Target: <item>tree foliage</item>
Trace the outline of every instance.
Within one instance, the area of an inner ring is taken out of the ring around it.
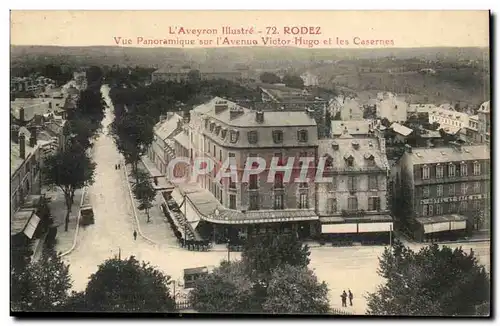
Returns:
[[[230,263],[224,262],[210,274],[197,280],[193,289],[190,293],[190,301],[193,302],[193,308],[199,312],[230,312],[234,313],[243,312],[252,312],[252,308],[256,302],[253,299],[253,285],[250,279],[246,274],[245,265],[241,262],[232,262]]]
[[[273,73],[269,72],[263,72],[259,77],[260,81],[263,83],[272,84],[281,83],[281,78],[277,75]]]
[[[242,260],[250,270],[251,276],[265,282],[270,278],[272,271],[276,268],[285,264],[296,266],[307,267],[310,261],[310,251],[308,246],[301,243],[295,236],[286,234],[279,234],[268,233],[261,235],[257,235],[249,238],[244,247],[242,254]]]
[[[93,184],[96,164],[90,159],[83,148],[79,145],[75,143],[67,145],[65,149],[57,152],[53,155],[47,157],[44,162],[42,169],[42,173],[46,185],[51,185],[59,187],[63,191],[67,210],[65,221],[65,231],[68,231],[69,216],[73,202],[75,191],[86,186]]]
[[[441,248],[436,244],[423,248],[417,253],[397,241],[392,248],[386,248],[383,254],[380,258],[379,275],[386,279],[386,283],[379,287],[377,291],[368,295],[368,313],[376,315],[444,316],[461,316],[475,315],[479,309],[478,307],[490,302],[490,283],[489,276],[472,252],[468,254],[460,248],[454,249],[445,246]]]
[[[329,309],[326,284],[318,282],[312,271],[308,270],[307,266],[309,262],[309,249],[301,244],[296,237],[270,234],[255,237],[245,246],[241,261],[229,263],[225,262],[211,274],[197,280],[190,296],[194,308],[201,312],[247,312],[270,313],[327,313]],[[270,241],[273,237],[277,241]]]
[[[268,313],[298,313],[323,314],[329,312],[328,288],[325,282],[320,283],[311,270],[301,266],[293,266],[286,264],[275,269],[272,274],[271,281],[267,290],[267,296],[263,306],[263,310]]]
[[[22,271],[17,271],[11,268],[11,309],[14,311],[38,311],[38,312],[59,310],[67,299],[69,290],[72,284],[69,274],[69,266],[62,261],[60,255],[53,250],[45,249],[40,260],[30,264]]]
[[[303,79],[299,76],[295,75],[286,74],[283,78],[282,82],[288,87],[292,88],[303,89],[304,87],[304,83]]]
[[[133,186],[132,190],[135,197],[139,202],[139,210],[145,210],[147,217],[147,222],[150,222],[149,209],[153,206],[152,203],[154,201],[156,196],[156,192],[147,173],[140,173],[137,170],[137,182]]]
[[[175,310],[175,304],[169,293],[170,277],[145,262],[140,263],[133,255],[129,259],[123,260],[118,258],[108,259],[98,267],[98,271],[90,276],[90,280],[85,291],[85,310],[99,312],[170,312]],[[76,300],[77,305],[80,300]]]

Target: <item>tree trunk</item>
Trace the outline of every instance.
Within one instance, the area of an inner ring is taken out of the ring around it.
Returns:
[[[151,222],[150,221],[149,209],[147,207],[146,209],[147,219],[147,223]]]
[[[69,218],[71,210],[71,207],[72,205],[70,196],[65,194],[65,198],[67,211],[66,213],[65,220],[65,232],[69,231],[68,230],[69,222]]]
[[[136,185],[137,184],[139,183],[138,176],[138,162],[136,161],[135,160],[132,164],[132,169],[135,176]]]

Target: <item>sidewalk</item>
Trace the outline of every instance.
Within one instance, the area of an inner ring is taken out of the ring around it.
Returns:
[[[150,223],[147,222],[147,215],[144,210],[137,209],[139,203],[134,199],[134,203],[135,205],[140,228],[144,235],[156,243],[164,246],[173,247],[179,247],[177,240],[167,221],[165,216],[160,208],[163,201],[162,194],[157,192],[156,198],[152,204],[153,206],[149,209]],[[130,183],[135,181],[131,175],[131,166],[126,166],[128,178],[128,182]],[[143,164],[139,163],[138,168],[143,171],[148,172]]]
[[[81,201],[84,190],[82,188],[75,191],[74,201],[71,209],[68,227],[68,232],[65,231],[65,226],[66,206],[63,192],[58,188],[51,190],[45,189],[46,196],[51,198],[49,205],[54,224],[57,228],[57,233],[56,237],[57,241],[56,247],[56,251],[62,253],[66,252],[72,248],[76,232],[77,224],[77,219]]]

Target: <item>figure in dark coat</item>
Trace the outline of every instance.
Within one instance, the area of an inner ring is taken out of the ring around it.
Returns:
[[[134,240],[136,240],[137,236],[137,232],[135,229],[133,233]]]
[[[342,307],[347,307],[346,301],[347,299],[347,293],[345,291],[345,289],[341,295],[342,305]]]
[[[353,299],[353,295],[351,291],[350,290],[349,288],[348,291],[348,296],[350,304],[351,307],[353,305],[352,301]]]

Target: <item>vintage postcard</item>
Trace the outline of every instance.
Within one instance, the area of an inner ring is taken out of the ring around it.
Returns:
[[[10,135],[11,315],[70,312],[82,314],[113,313],[212,314],[254,314],[356,316],[490,316],[491,196],[490,12],[486,11],[11,11],[10,80]]]

